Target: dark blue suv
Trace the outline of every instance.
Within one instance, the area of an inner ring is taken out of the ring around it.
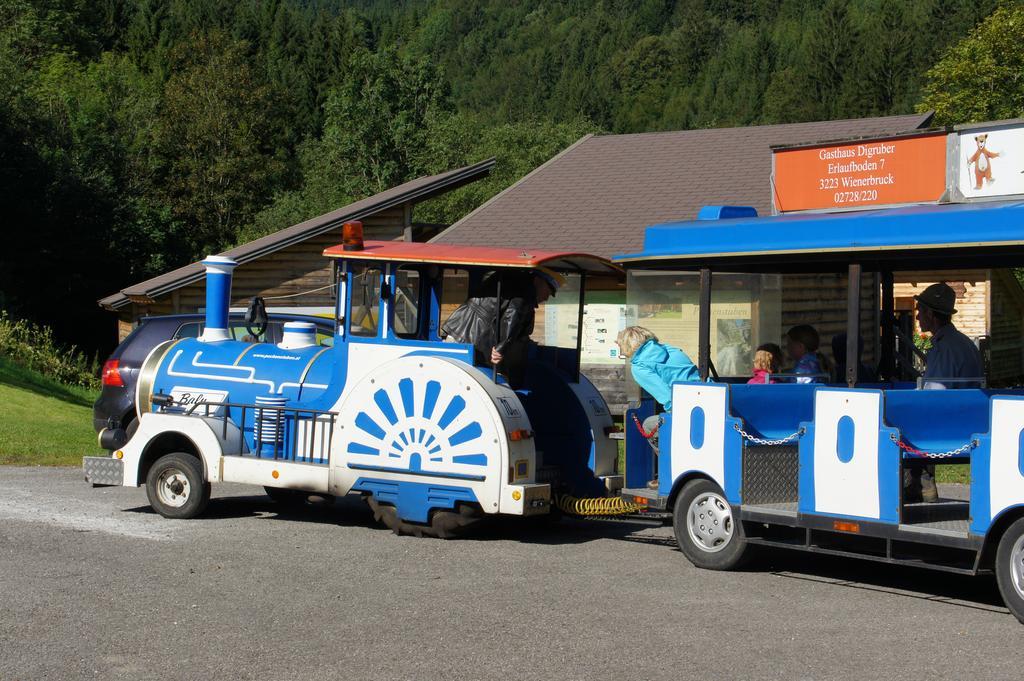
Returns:
[[[137,326],[114,351],[103,367],[101,393],[94,405],[94,428],[98,433],[106,429],[123,429],[129,438],[137,426],[135,401],[136,385],[141,366],[152,349],[162,341],[187,337],[199,337],[205,325],[205,314],[180,314],[140,318]],[[317,327],[317,342],[322,345],[332,345],[334,336],[334,323],[332,319],[297,314],[269,313],[267,327],[261,336],[253,337],[247,328],[242,313],[229,316],[229,331],[234,339],[255,342],[277,343],[281,341],[283,324],[292,321],[313,322]]]

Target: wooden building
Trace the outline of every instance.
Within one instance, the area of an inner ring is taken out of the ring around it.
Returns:
[[[332,263],[322,255],[324,247],[340,243],[342,223],[352,220],[362,220],[366,239],[400,239],[424,241],[437,233],[442,226],[417,224],[414,220],[414,209],[417,204],[486,176],[493,169],[494,158],[440,174],[416,179],[331,212],[221,253],[237,261],[232,288],[232,308],[244,308],[253,296],[263,296],[270,311],[281,309],[310,314],[332,314],[334,302],[331,287],[333,276]],[[201,311],[205,304],[204,269],[200,263],[193,263],[128,287],[99,301],[100,306],[117,313],[119,334],[121,340],[130,332],[136,320],[142,316]]]

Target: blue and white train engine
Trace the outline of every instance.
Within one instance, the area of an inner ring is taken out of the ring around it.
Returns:
[[[168,518],[190,518],[202,513],[210,498],[210,484],[225,481],[261,485],[278,502],[304,503],[309,494],[332,497],[354,493],[365,495],[378,519],[397,532],[446,537],[490,514],[531,515],[549,513],[554,491],[582,496],[609,495],[621,488],[611,417],[601,395],[579,372],[579,349],[532,346],[525,387],[514,389],[490,366],[478,361],[471,345],[443,341],[438,331],[457,294],[484,276],[499,276],[504,271],[526,272],[541,266],[581,277],[581,289],[587,274],[619,275],[618,267],[594,256],[395,242],[362,242],[361,236],[351,245],[329,248],[324,254],[337,259],[336,335],[320,346],[311,324],[287,323],[282,343],[271,345],[231,340],[226,325],[234,261],[216,256],[207,257],[207,322],[202,336],[165,342],[153,350],[141,369],[137,398],[140,425],[130,441],[107,457],[85,457],[86,479],[94,484],[145,485],[152,508]]]

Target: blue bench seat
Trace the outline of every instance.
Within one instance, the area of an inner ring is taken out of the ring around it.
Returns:
[[[903,441],[919,450],[930,452],[943,452],[955,449],[970,441],[974,435],[988,433],[990,428],[990,391],[975,389],[957,389],[953,390],[906,390],[886,391],[884,398],[884,415],[886,424],[899,430]],[[917,458],[905,452],[905,458]]]
[[[757,384],[747,385],[730,385],[730,413],[744,422],[744,429],[752,435],[768,439],[779,439],[790,435],[797,431],[802,423],[813,420],[814,392],[821,385],[811,384],[773,384],[769,385]]]

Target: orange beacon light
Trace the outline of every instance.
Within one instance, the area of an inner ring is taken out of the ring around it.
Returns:
[[[363,234],[363,225],[361,221],[352,221],[344,223],[343,228],[342,242],[344,251],[360,251],[364,249]]]

